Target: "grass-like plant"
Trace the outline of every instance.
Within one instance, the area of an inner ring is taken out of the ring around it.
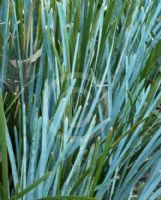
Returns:
[[[2,92],[0,96],[0,146],[2,174],[0,189],[0,198],[4,200],[16,199],[30,200],[43,199],[88,200],[93,199],[104,200],[155,200],[161,196],[161,190],[160,186],[161,180],[161,117],[159,105],[161,97],[160,85],[161,81],[161,4],[160,0],[64,0],[60,1],[52,0],[16,0],[0,1],[0,85]]]

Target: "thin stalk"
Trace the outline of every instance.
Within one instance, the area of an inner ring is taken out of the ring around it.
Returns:
[[[0,146],[2,157],[2,185],[3,183],[2,188],[3,188],[2,191],[3,191],[2,194],[4,200],[8,200],[9,183],[8,182],[8,167],[7,152],[6,135],[6,124],[4,112],[3,106],[2,93],[0,90],[0,138],[1,138],[0,142]]]

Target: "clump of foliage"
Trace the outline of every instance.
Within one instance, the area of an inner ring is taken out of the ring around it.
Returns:
[[[161,194],[160,184],[161,180],[161,118],[160,109],[156,109],[160,102],[161,96],[160,86],[161,82],[161,59],[160,55],[161,47],[161,2],[157,0],[73,0],[64,0],[60,1],[52,0],[17,0],[0,0],[0,85],[2,92],[0,96],[0,145],[2,172],[2,178],[0,188],[0,199],[21,199],[25,200],[44,199],[73,199],[126,200],[131,199],[148,200],[156,200]]]

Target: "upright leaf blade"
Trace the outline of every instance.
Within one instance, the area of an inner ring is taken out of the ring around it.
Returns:
[[[0,149],[2,157],[2,182],[3,192],[2,196],[3,194],[3,199],[9,200],[8,199],[9,186],[8,177],[8,166],[7,155],[7,151],[6,134],[6,124],[4,111],[3,104],[2,93],[0,90]]]

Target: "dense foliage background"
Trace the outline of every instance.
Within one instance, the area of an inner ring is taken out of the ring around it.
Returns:
[[[161,195],[161,117],[160,108],[161,92],[160,88],[161,80],[161,0],[64,0],[60,1],[52,0],[0,0],[0,86],[1,90],[0,97],[0,156],[1,169],[0,200],[14,199],[33,200],[47,197],[53,199],[84,199],[127,200],[131,199],[148,200],[157,200]]]

